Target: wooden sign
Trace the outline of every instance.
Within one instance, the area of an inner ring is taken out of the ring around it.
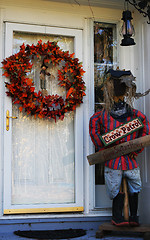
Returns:
[[[95,153],[88,156],[87,156],[89,164],[92,165],[99,163],[102,163],[108,160],[110,160],[126,154],[130,153],[143,148],[149,145],[150,145],[150,135],[146,135],[146,136],[134,139],[134,140],[129,141],[120,144],[103,150]]]
[[[111,131],[100,136],[101,139],[105,146],[107,146],[130,134],[144,127],[144,126],[141,120],[139,119],[141,118],[137,118],[135,119],[124,124],[123,124],[117,128]]]

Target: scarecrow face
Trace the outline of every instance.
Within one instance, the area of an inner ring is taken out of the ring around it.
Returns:
[[[114,89],[114,96],[118,97],[121,96],[125,96],[127,88],[125,83],[124,82],[120,82],[122,81],[118,79],[113,79]]]
[[[135,80],[135,78],[130,71],[126,71],[116,70],[111,69],[106,73],[109,74],[107,77],[106,81],[104,83],[104,88],[103,88],[105,108],[108,112],[110,112],[114,104],[114,103],[118,103],[120,101],[125,101],[128,105],[132,106],[136,91],[136,86],[134,82]]]

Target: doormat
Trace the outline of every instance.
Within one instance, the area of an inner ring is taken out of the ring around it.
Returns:
[[[62,230],[57,230],[39,231],[15,231],[14,234],[21,237],[40,239],[50,239],[48,240],[55,239],[60,239],[75,238],[80,237],[86,235],[86,231],[82,229],[66,229]]]

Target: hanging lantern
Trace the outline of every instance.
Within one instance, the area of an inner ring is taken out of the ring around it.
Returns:
[[[124,10],[122,16],[123,24],[121,30],[121,34],[123,37],[122,41],[120,45],[123,46],[127,46],[134,45],[137,43],[135,43],[133,38],[131,38],[132,35],[133,37],[135,33],[133,25],[131,21],[133,19],[131,13],[131,11],[127,10],[125,12]]]

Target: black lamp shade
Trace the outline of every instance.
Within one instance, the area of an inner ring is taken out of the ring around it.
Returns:
[[[127,10],[125,11],[123,11],[122,16],[122,20],[124,21],[133,19],[132,16],[131,11]]]

